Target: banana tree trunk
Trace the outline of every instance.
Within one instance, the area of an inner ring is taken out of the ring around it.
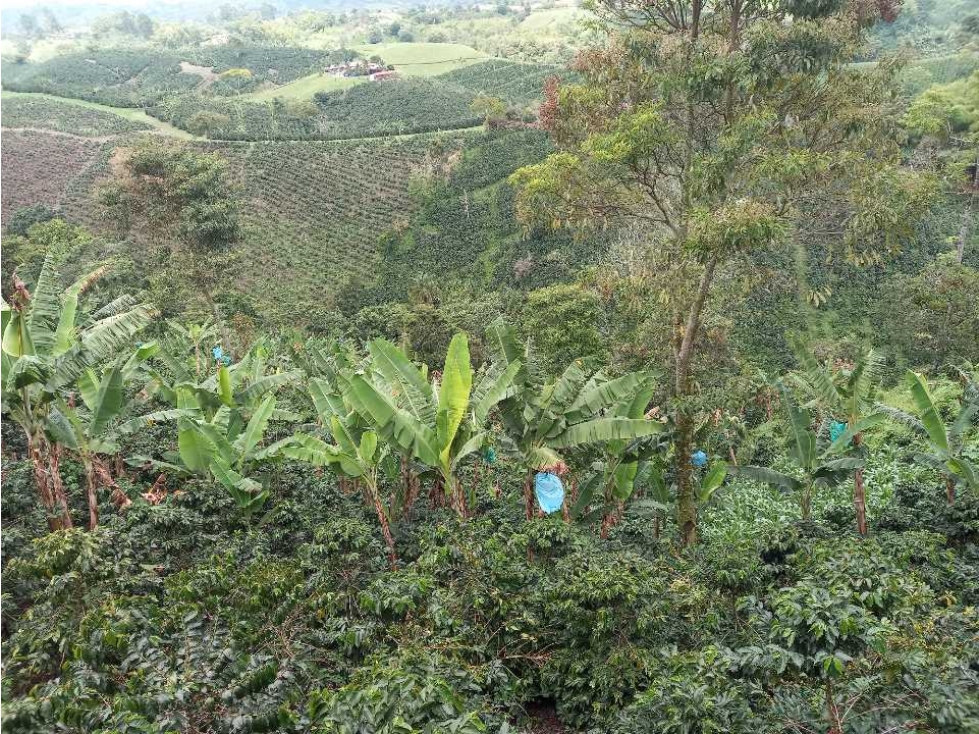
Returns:
[[[529,521],[533,519],[534,515],[534,495],[533,490],[534,476],[534,472],[529,471],[525,477],[523,491],[524,495],[526,519]]]
[[[86,480],[86,485],[89,514],[89,529],[94,530],[98,524],[97,477],[93,461],[88,458],[83,458]]]
[[[803,490],[800,500],[800,503],[803,522],[807,523],[811,522],[812,492],[812,486],[807,485]]]
[[[950,476],[946,476],[945,480],[946,484],[947,503],[951,506],[955,503],[956,493],[955,480]]]
[[[444,488],[444,480],[440,473],[436,473],[431,485],[429,496],[431,507],[434,509],[445,507],[446,494]]]
[[[854,505],[856,517],[858,533],[862,536],[866,536],[867,532],[866,507],[866,501],[865,488],[863,474],[863,468],[855,469],[854,480]],[[862,434],[857,433],[852,440],[855,447],[859,447],[862,443]]]
[[[61,518],[55,511],[55,505],[48,472],[48,463],[43,451],[44,441],[43,436],[35,436],[27,435],[27,448],[33,469],[36,489],[47,516],[47,522],[51,531],[62,529]]]
[[[124,459],[122,454],[120,453],[113,457],[114,470],[115,476],[120,477],[124,477],[126,476]]]
[[[369,482],[366,483],[372,504],[377,515],[384,539],[388,549],[390,562],[393,569],[397,570],[397,560],[395,543],[388,519],[387,515],[380,500],[379,492],[375,482]]]
[[[94,462],[94,468],[101,486],[109,488],[111,491],[110,499],[119,509],[123,509],[129,506],[132,502],[114,479],[105,463],[100,458],[95,458]]]
[[[60,516],[60,525],[61,529],[73,528],[73,523],[69,511],[67,498],[60,472],[60,465],[61,447],[57,444],[48,444],[48,455],[49,473],[51,492],[54,500],[55,510]]]
[[[400,458],[400,475],[403,489],[404,499],[404,505],[402,509],[402,513],[404,517],[408,517],[418,493],[418,480],[417,475],[411,468],[411,461],[409,456],[402,455]]]
[[[457,514],[460,519],[467,519],[469,515],[465,490],[457,477],[451,475],[445,479],[446,486],[449,487],[449,496],[450,504]]]

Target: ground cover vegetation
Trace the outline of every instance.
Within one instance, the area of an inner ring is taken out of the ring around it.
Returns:
[[[206,22],[172,24],[120,11],[92,27],[102,45],[165,47],[197,80],[189,94],[152,81],[113,100],[185,111],[199,140],[177,140],[178,128],[133,129],[104,117],[115,112],[24,94],[3,122],[2,431],[2,730],[14,732],[732,732],[973,732],[979,730],[979,242],[975,225],[979,121],[974,60],[979,23],[928,2],[873,0],[596,2],[588,29],[560,35],[579,9],[517,6],[289,13],[222,8]],[[371,47],[426,53],[442,42],[521,47],[508,57],[298,98],[253,97],[312,75],[310,50]],[[40,14],[21,33],[35,51],[60,32]],[[361,141],[320,141],[328,111]],[[564,483],[555,507],[538,490],[539,472]],[[255,125],[233,115],[247,105],[272,111]],[[890,53],[915,32],[917,61]],[[480,129],[431,133],[448,119]],[[310,127],[274,127],[292,116]],[[202,46],[218,32],[234,42]]]

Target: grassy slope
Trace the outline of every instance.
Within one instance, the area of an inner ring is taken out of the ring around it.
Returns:
[[[328,74],[317,73],[296,80],[291,83],[240,96],[242,100],[257,101],[265,101],[275,98],[295,100],[312,99],[315,93],[333,91],[349,88],[359,83],[366,81],[366,77],[351,77],[339,78]]]
[[[542,32],[549,34],[554,31],[558,24],[567,23],[577,23],[588,14],[577,8],[567,8],[559,8],[535,10],[520,23],[519,30],[526,31]]]
[[[375,55],[380,56],[386,63],[394,65],[403,74],[413,76],[432,76],[486,60],[487,55],[473,48],[461,44],[423,43],[386,43],[360,46],[355,49],[368,57]]]

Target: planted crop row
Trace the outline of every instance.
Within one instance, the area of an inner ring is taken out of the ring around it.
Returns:
[[[326,66],[356,57],[356,52],[347,50],[325,51],[294,47],[275,47],[259,45],[228,45],[216,47],[196,47],[174,51],[144,50],[102,50],[61,55],[41,63],[6,64],[3,70],[3,87],[15,91],[42,92],[118,106],[139,107],[154,105],[167,98],[186,94],[196,88],[209,96],[234,94],[258,88],[265,84],[282,84],[322,70]],[[181,61],[196,65],[218,74],[233,69],[247,69],[249,73],[227,81],[181,69]]]
[[[187,92],[201,83],[200,76],[181,72],[179,56],[155,51],[101,50],[96,52],[86,52],[61,55],[41,63],[9,64],[3,68],[3,88],[17,91],[46,93],[124,107],[141,107],[156,103],[165,96]]]
[[[481,121],[470,109],[473,95],[464,88],[424,79],[404,79],[364,83],[345,90],[317,94],[315,109],[296,107],[276,98],[265,102],[254,102],[231,99],[209,99],[199,95],[188,95],[168,100],[148,110],[154,116],[195,134],[218,140],[335,140],[376,136],[409,134],[470,127]]]
[[[545,81],[549,76],[569,77],[569,71],[560,67],[541,64],[519,63],[502,60],[494,60],[458,69],[439,75],[437,80],[462,87],[475,94],[497,97],[514,106],[527,106],[537,103],[542,99]]]
[[[251,88],[266,82],[281,84],[321,71],[329,65],[351,60],[360,56],[356,52],[346,49],[323,51],[300,47],[229,44],[223,46],[195,47],[180,52],[185,61],[210,68],[218,74],[233,69],[247,69],[251,74],[252,83],[242,88]]]
[[[98,109],[41,97],[23,97],[12,96],[3,99],[2,122],[5,128],[40,128],[92,137],[114,135],[151,129],[148,124],[126,119],[118,115]]]
[[[359,85],[345,90],[316,94],[316,101],[322,111],[318,119],[319,129],[329,137],[347,137],[358,132],[362,135],[411,133],[464,127],[478,124],[479,119],[469,110],[473,95],[463,88],[426,79],[408,78]]]
[[[2,214],[4,218],[20,207],[41,203],[53,208],[59,208],[71,183],[98,156],[100,143],[79,138],[33,131],[8,131],[3,134],[1,143],[3,182]]]

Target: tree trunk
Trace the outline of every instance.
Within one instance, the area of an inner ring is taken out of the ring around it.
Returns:
[[[693,420],[682,408],[677,414],[676,426],[677,436],[675,449],[676,457],[677,501],[676,516],[683,546],[691,546],[698,543],[696,498],[693,483],[693,474],[690,462],[693,446]]]
[[[386,513],[385,512],[379,497],[378,491],[376,487],[371,487],[371,499],[381,527],[383,537],[388,548],[392,569],[397,569],[397,560],[395,544]]]
[[[693,447],[694,421],[688,406],[684,404],[690,395],[690,374],[700,322],[719,259],[715,254],[707,263],[699,285],[696,297],[690,308],[676,357],[674,395],[678,403],[676,419],[677,436],[676,445],[677,518],[683,544],[689,546],[697,543],[697,511],[690,459]]]
[[[467,519],[469,515],[468,510],[465,491],[457,478],[452,478],[450,488],[450,502],[460,519]]]
[[[866,508],[865,490],[862,469],[857,469],[855,473],[854,494],[854,504],[856,513],[857,527],[859,534],[864,537],[867,533]]]
[[[402,455],[400,458],[400,475],[403,491],[403,506],[400,513],[404,517],[408,517],[417,495],[418,486],[417,477],[411,469],[410,457]]]
[[[800,504],[801,505],[802,517],[803,522],[808,523],[811,521],[811,514],[812,492],[811,487],[806,487],[803,491]]]
[[[691,10],[691,17],[690,34],[693,41],[697,40],[699,36],[703,2],[703,0],[693,0]]]
[[[125,465],[124,460],[122,454],[116,454],[113,459],[115,476],[120,477],[126,477],[125,469]]]
[[[430,501],[432,509],[440,508],[445,506],[445,498],[444,481],[441,475],[437,473],[432,483],[430,491]]]
[[[865,489],[863,475],[863,469],[860,468],[855,470],[854,481],[854,505],[856,517],[858,533],[862,536],[866,536],[867,532],[866,507],[866,502]],[[859,447],[862,443],[862,434],[854,434],[853,443],[855,447]]]
[[[43,450],[44,438],[27,435],[27,449],[33,468],[36,490],[46,513],[49,530],[53,531],[61,529],[61,519],[55,512],[53,495],[51,489],[46,459]]]
[[[94,530],[98,524],[97,480],[94,466],[91,460],[84,459],[87,495],[89,514],[89,529]]]
[[[964,208],[962,221],[958,237],[957,244],[956,258],[958,263],[962,263],[964,259],[966,242],[968,238],[971,227],[971,223],[976,195],[975,191],[979,189],[979,155],[977,155],[975,165],[972,183],[973,192],[970,196],[969,202]]]
[[[50,488],[54,503],[54,510],[60,517],[60,529],[66,529],[72,528],[73,524],[68,507],[68,501],[60,473],[60,467],[61,447],[57,444],[48,444],[48,456]]]
[[[534,476],[534,472],[528,472],[525,478],[524,485],[524,495],[526,518],[528,521],[533,519],[534,513],[534,495],[533,490]]]
[[[950,476],[946,476],[946,484],[947,502],[950,506],[954,504],[956,497],[956,489],[954,479]]]

